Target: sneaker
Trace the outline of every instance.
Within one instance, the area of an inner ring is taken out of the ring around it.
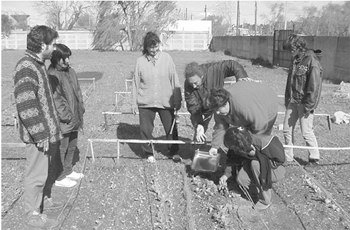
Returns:
[[[52,198],[45,197],[44,200],[43,205],[43,209],[47,210],[58,209],[63,207],[64,205],[63,203],[59,202],[54,202]]]
[[[70,179],[66,177],[66,178],[63,179],[59,181],[57,179],[55,182],[55,186],[62,187],[71,187],[75,186],[77,182]]]
[[[79,180],[83,178],[84,176],[85,175],[81,173],[77,173],[73,171],[71,171],[73,172],[65,177],[68,178],[72,180]]]
[[[59,222],[57,220],[46,218],[48,217],[44,214],[40,214],[36,215],[31,215],[27,223],[27,226],[30,227],[41,229],[51,229],[55,228],[59,226]]]
[[[259,201],[252,207],[256,210],[264,210],[270,207],[272,203],[266,204],[260,201]]]
[[[305,170],[313,170],[317,167],[319,166],[319,160],[314,159],[310,159],[309,161],[304,167]]]

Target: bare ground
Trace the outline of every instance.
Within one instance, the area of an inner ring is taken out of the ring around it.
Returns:
[[[247,199],[239,190],[232,179],[229,184],[229,191],[224,192],[218,189],[217,183],[224,167],[220,167],[217,173],[194,173],[187,164],[175,163],[167,158],[164,145],[156,145],[158,163],[150,165],[144,160],[138,144],[121,144],[120,149],[121,158],[117,159],[117,143],[93,143],[95,162],[91,159],[92,153],[87,139],[97,138],[102,139],[139,139],[138,117],[131,115],[107,116],[108,130],[104,130],[105,122],[102,111],[130,111],[129,97],[119,99],[115,108],[114,91],[125,91],[124,79],[129,77],[139,53],[125,52],[113,52],[73,51],[72,64],[81,77],[96,77],[96,89],[89,93],[86,103],[85,132],[79,136],[80,162],[75,166],[75,170],[84,172],[86,176],[75,188],[67,189],[53,187],[53,198],[67,202],[64,209],[45,213],[61,222],[61,229],[197,229],[201,230],[224,229],[349,229],[350,197],[350,165],[349,150],[321,150],[321,165],[313,172],[305,172],[302,167],[307,162],[307,151],[300,149],[295,151],[295,157],[298,163],[288,166],[286,178],[273,186],[273,206],[264,212],[258,212],[251,208],[252,204]],[[25,161],[22,148],[2,148],[2,185],[2,229],[25,229],[23,217],[22,184]],[[11,75],[15,64],[24,51],[2,51],[2,143],[20,142],[17,132],[12,125],[14,108],[10,103]],[[318,116],[315,121],[315,130],[320,147],[348,147],[350,142],[350,132],[349,125],[332,125],[330,130],[325,116]],[[287,71],[281,68],[274,69],[253,65],[247,60],[237,59],[246,69],[250,77],[270,86],[279,94],[283,94]],[[350,105],[349,98],[336,97],[333,92],[338,86],[325,83],[321,102],[316,113],[331,114],[339,110],[349,113]],[[188,63],[195,60],[201,63],[207,61],[231,58],[220,53],[175,51],[169,53],[173,57],[182,83],[184,67]],[[179,133],[181,140],[191,140],[193,131],[188,118],[182,117],[180,122]],[[182,145],[179,154],[185,159],[192,159],[194,146]],[[164,138],[164,132],[157,119],[154,136],[160,139]],[[304,145],[303,141],[297,129],[296,145]],[[284,116],[280,116],[275,125],[281,124]],[[282,139],[282,133],[276,129],[274,133]],[[89,89],[89,83],[83,82],[83,89]],[[284,111],[282,100],[280,111]]]

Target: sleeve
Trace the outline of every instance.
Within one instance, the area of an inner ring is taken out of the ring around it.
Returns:
[[[83,114],[85,113],[84,99],[82,91],[80,85],[77,74],[76,73],[72,68],[76,81],[77,87],[77,92],[79,103],[79,109],[82,115]]]
[[[33,140],[34,144],[44,140],[50,136],[49,129],[48,129],[46,120],[43,114],[42,107],[38,93],[39,88],[37,79],[32,77],[37,75],[34,70],[22,67],[22,69],[16,72],[14,78],[14,94],[18,116],[23,125]]]
[[[214,130],[212,137],[212,147],[218,149],[224,146],[223,142],[225,133],[228,128],[229,125],[224,121],[223,116],[219,115],[218,116],[215,112],[214,117],[215,121]]]
[[[139,85],[140,80],[139,73],[139,65],[138,60],[135,67],[134,74],[132,80],[132,105],[133,107],[137,107],[137,97]]]
[[[289,68],[288,75],[286,83],[285,92],[285,105],[286,109],[288,105],[291,98],[291,93],[290,89],[291,87],[290,83],[291,85],[291,79],[292,75],[293,63],[292,66]]]
[[[52,74],[49,74],[48,78],[52,89],[53,97],[54,102],[58,116],[59,116],[60,122],[68,124],[71,120],[73,116],[72,114],[73,114],[66,99],[65,100],[64,94],[62,90],[61,82],[59,81],[58,77]]]
[[[203,117],[201,111],[201,104],[199,100],[195,94],[195,93],[190,87],[186,80],[184,86],[185,92],[185,97],[186,105],[187,109],[191,115],[190,116],[191,121],[194,127],[197,127],[197,125],[203,123]]]
[[[242,65],[237,62],[233,60],[227,60],[229,61],[225,61],[223,68],[225,68],[226,69],[224,78],[231,76],[235,76],[237,81],[242,78],[248,78],[248,76],[245,70]]]
[[[309,65],[310,70],[309,71],[308,81],[306,89],[305,109],[306,111],[304,112],[310,112],[310,111],[315,109],[317,105],[317,103],[320,97],[322,84],[322,75],[321,71],[322,71],[321,67],[318,62],[319,61],[313,60],[312,61]]]

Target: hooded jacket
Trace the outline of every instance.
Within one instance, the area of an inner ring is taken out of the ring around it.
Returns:
[[[305,112],[309,112],[313,110],[317,107],[321,95],[322,87],[323,75],[323,71],[322,67],[320,63],[322,50],[308,50],[302,57],[293,59],[293,62],[289,70],[286,86],[285,95],[285,106],[287,107],[289,103],[293,103],[302,104],[305,106]]]
[[[235,76],[237,81],[242,78],[248,78],[248,76],[242,65],[237,62],[233,60],[226,60],[212,63],[208,63],[200,65],[204,73],[202,84],[198,89],[194,89],[186,80],[184,85],[185,95],[186,104],[187,108],[191,115],[191,120],[194,127],[195,127],[199,124],[203,125],[205,117],[209,117],[213,114],[209,110],[208,97],[211,89],[216,88],[222,88],[224,85],[224,79],[231,76]]]
[[[50,82],[53,93],[54,101],[58,114],[60,121],[60,127],[64,135],[71,132],[79,131],[79,128],[82,128],[83,124],[83,115],[85,111],[82,94],[78,80],[77,75],[73,68],[70,67],[66,68],[61,68],[58,64],[55,68],[50,64],[48,72]]]

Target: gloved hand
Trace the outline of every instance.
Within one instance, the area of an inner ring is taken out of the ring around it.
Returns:
[[[198,142],[204,142],[206,139],[206,135],[204,133],[204,129],[203,125],[198,124],[196,130],[195,135],[197,143]]]

